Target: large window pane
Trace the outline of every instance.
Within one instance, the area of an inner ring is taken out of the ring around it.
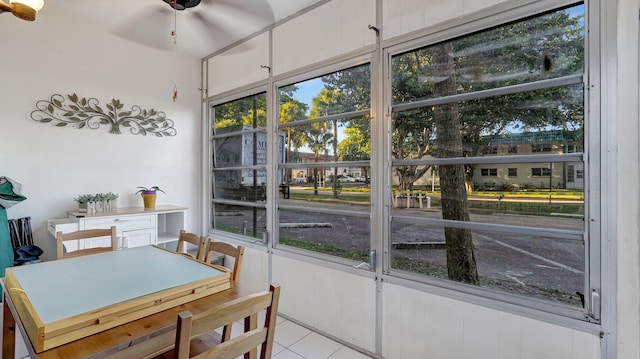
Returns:
[[[548,228],[584,231],[584,184],[582,179],[577,179],[577,172],[583,168],[583,163],[522,163],[490,164],[466,164],[467,171],[474,171],[471,189],[466,195],[469,216],[468,220],[473,222]],[[437,166],[397,166],[393,166],[392,216],[408,216],[424,218],[442,218],[442,195]],[[423,176],[413,183],[410,190],[400,190],[400,176],[409,172],[426,172]]]
[[[371,156],[370,133],[370,66],[367,64],[339,71],[298,83],[279,88],[279,131],[285,135],[285,158],[279,165],[285,179],[283,185],[286,189],[279,200],[280,209],[279,222],[279,244],[356,260],[368,260],[370,245],[370,163]]]
[[[393,268],[539,298],[543,298],[580,305],[574,292],[584,292],[584,277],[588,262],[584,255],[585,184],[584,180],[585,118],[583,81],[584,63],[584,7],[579,5],[392,56],[391,64],[392,98],[391,176],[392,180],[391,241]],[[550,268],[563,272],[554,277]]]
[[[580,296],[584,293],[584,269],[585,251],[584,244],[581,240],[552,238],[515,233],[490,232],[474,230],[472,236],[480,286],[524,296],[555,301],[578,307],[582,306]],[[392,223],[392,232],[391,247],[392,269],[422,274],[444,279],[448,277],[445,231],[444,227],[420,224]]]
[[[231,233],[238,234],[258,239],[262,239],[266,232],[266,211],[260,208],[222,204],[214,204],[214,211],[215,215],[213,219],[213,228]]]
[[[454,75],[456,86],[449,95],[467,93],[500,87],[521,84],[557,77],[582,74],[584,65],[584,35],[583,20],[584,6],[579,6],[506,25],[453,40],[447,47],[452,59],[447,71]],[[434,60],[440,50],[440,45],[427,47],[395,56],[392,63],[394,78],[393,104],[401,103],[439,96],[436,86],[443,76],[442,64]]]
[[[483,156],[556,154],[582,152],[584,145],[584,123],[583,92],[582,85],[569,86],[511,94],[420,108],[393,113],[393,130],[392,155],[394,159],[419,159],[427,157],[450,157],[457,156],[472,157]],[[437,119],[450,111],[455,111],[460,129],[460,148],[457,152],[441,147],[451,140],[443,138],[438,142]]]
[[[348,259],[365,262],[369,262],[370,240],[370,221],[368,217],[321,213],[311,211],[289,210],[280,209],[279,214],[280,236],[279,243],[285,245]]]
[[[256,203],[265,201],[267,181],[266,168],[267,141],[266,130],[266,95],[262,93],[221,104],[212,107],[212,147],[213,151],[212,162],[212,225],[214,229],[261,238],[264,231],[264,210],[254,207]],[[233,202],[248,202],[246,207]]]

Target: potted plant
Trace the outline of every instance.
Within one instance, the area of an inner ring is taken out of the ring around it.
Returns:
[[[156,196],[158,191],[164,193],[166,193],[157,186],[145,187],[139,186],[136,194],[140,193],[143,199],[144,203],[144,208],[146,209],[155,208]]]
[[[73,199],[78,202],[79,206],[78,207],[78,211],[83,213],[88,212],[90,213],[95,212],[95,196],[90,194],[82,194],[84,195],[80,195],[77,197]]]

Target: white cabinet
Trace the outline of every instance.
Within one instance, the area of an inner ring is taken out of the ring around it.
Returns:
[[[177,241],[180,231],[186,228],[187,216],[187,208],[173,205],[159,205],[152,209],[145,209],[140,207],[120,208],[110,212],[82,213],[75,211],[69,211],[67,222],[75,223],[77,227],[73,226],[73,230],[78,230],[115,227],[119,243],[117,248],[129,248],[154,244],[162,245],[164,243]],[[108,238],[99,238],[92,240],[85,240],[80,246],[84,248],[88,248],[97,246],[108,245]],[[61,225],[54,220],[49,220],[50,232]]]
[[[155,244],[155,240],[157,233],[155,229],[151,228],[152,229],[147,229],[127,230],[122,232],[121,241],[120,245],[124,248],[129,248]]]

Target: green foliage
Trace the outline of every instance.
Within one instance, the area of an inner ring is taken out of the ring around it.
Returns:
[[[228,127],[235,127],[239,128],[244,125],[252,127],[266,127],[266,93],[261,93],[218,105],[213,108],[214,124],[214,129],[220,129]]]
[[[471,93],[494,88],[504,87],[582,73],[584,53],[584,28],[581,16],[574,16],[570,10],[563,10],[454,39],[448,42],[429,46],[395,56],[392,60],[392,104],[408,103],[441,96],[436,91],[436,86],[444,80],[438,72],[445,64],[436,63],[434,55],[443,45],[451,46],[450,54],[453,58],[453,68],[451,74],[455,84],[455,94]],[[479,99],[455,102],[461,125],[464,156],[483,156],[495,137],[510,131],[535,131],[553,128],[576,134],[574,141],[582,141],[583,113],[583,91],[580,85],[519,92],[503,96],[484,97]],[[418,159],[427,154],[436,155],[438,150],[434,140],[435,128],[434,114],[443,104],[393,113],[392,155],[397,159]],[[398,168],[399,181],[412,183],[419,178],[415,174],[415,168]],[[473,177],[475,166],[466,166],[467,182]]]
[[[157,186],[148,187],[138,186],[138,191],[135,193],[137,194],[145,192],[161,192],[166,194],[164,191]]]
[[[75,201],[81,204],[85,204],[85,203],[102,201],[113,200],[117,199],[120,195],[110,192],[106,193],[88,194],[86,194],[80,195],[74,198]]]

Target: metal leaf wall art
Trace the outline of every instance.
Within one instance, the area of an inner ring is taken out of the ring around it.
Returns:
[[[42,123],[57,122],[54,126],[61,127],[70,126],[79,129],[85,128],[96,129],[103,125],[110,125],[110,134],[121,134],[121,128],[129,128],[131,133],[135,135],[154,135],[158,137],[169,136],[175,136],[177,133],[172,120],[167,118],[164,112],[151,109],[144,109],[134,104],[129,111],[122,111],[124,105],[117,99],[113,99],[105,105],[106,110],[101,107],[98,100],[94,98],[79,98],[75,93],[65,96],[54,93],[49,100],[39,100],[36,104],[36,110],[32,111],[30,116],[34,120]]]

